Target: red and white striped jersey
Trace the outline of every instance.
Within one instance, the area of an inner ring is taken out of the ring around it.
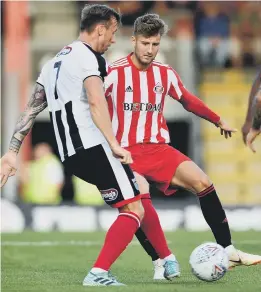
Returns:
[[[163,113],[165,98],[168,95],[177,100],[181,98],[184,87],[178,75],[170,66],[154,61],[146,71],[142,71],[136,68],[132,61],[130,55],[115,62],[109,66],[108,75],[105,80],[105,93],[108,103],[114,131],[117,139],[123,148],[140,143],[170,143],[169,133]]]

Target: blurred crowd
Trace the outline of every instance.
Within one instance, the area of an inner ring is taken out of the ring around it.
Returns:
[[[260,63],[261,55],[261,1],[255,1],[244,2],[234,1],[132,1],[122,2],[114,1],[103,1],[118,10],[123,14],[122,23],[125,28],[131,27],[137,17],[145,13],[152,12],[160,14],[161,17],[165,17],[169,24],[169,31],[168,36],[174,39],[177,34],[182,34],[195,39],[195,56],[199,63],[203,67],[219,67],[223,68],[248,67],[253,67]],[[87,3],[97,3],[94,1],[78,1],[79,11]]]

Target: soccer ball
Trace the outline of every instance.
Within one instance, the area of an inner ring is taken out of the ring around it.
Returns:
[[[228,256],[224,248],[220,245],[216,243],[208,242],[202,244],[195,248],[191,254],[189,262],[192,268],[192,272],[195,276],[201,280],[209,282],[216,281],[222,278],[225,274],[228,269],[229,265],[229,261]]]

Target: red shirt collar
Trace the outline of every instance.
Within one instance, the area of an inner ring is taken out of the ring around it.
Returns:
[[[152,62],[150,65],[146,70],[142,70],[137,68],[133,62],[131,58],[131,57],[133,54],[133,52],[131,53],[127,56],[127,61],[128,59],[129,64],[137,70],[141,72],[145,72],[151,69],[152,67]]]

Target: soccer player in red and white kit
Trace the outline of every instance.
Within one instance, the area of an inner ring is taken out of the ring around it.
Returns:
[[[232,244],[230,230],[226,216],[213,184],[208,177],[191,159],[167,144],[170,142],[168,129],[163,114],[165,98],[168,95],[182,104],[185,109],[208,121],[220,129],[220,133],[226,138],[231,137],[236,130],[230,127],[220,116],[210,109],[198,98],[186,89],[176,71],[168,65],[154,61],[159,49],[161,38],[167,30],[166,24],[156,14],[147,14],[136,19],[134,26],[134,35],[132,39],[134,51],[126,57],[115,62],[109,66],[109,73],[105,82],[105,89],[115,135],[121,146],[131,152],[133,160],[131,167],[135,173],[136,178],[139,185],[141,194],[144,194],[143,203],[145,214],[146,225],[141,224],[142,229],[160,257],[165,256],[169,251],[166,244],[162,244],[164,235],[161,229],[157,216],[149,199],[149,185],[147,181],[151,181],[157,184],[158,188],[167,195],[173,194],[178,187],[185,188],[197,195],[205,219],[211,229],[218,244],[222,245],[227,251],[230,261],[230,267],[241,265],[252,265],[261,262],[261,256],[248,254],[236,249]],[[165,266],[165,273],[171,275],[173,271],[168,271],[169,266]]]

